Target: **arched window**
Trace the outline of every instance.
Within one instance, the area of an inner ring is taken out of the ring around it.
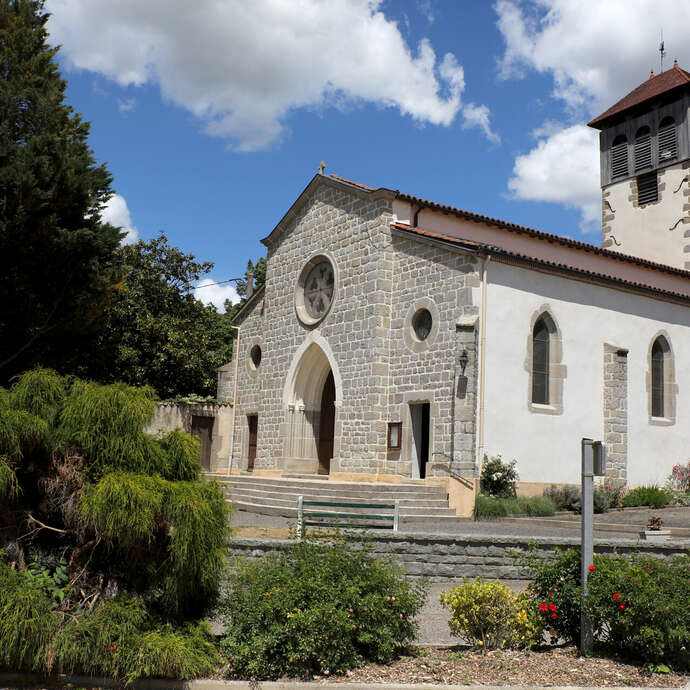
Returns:
[[[549,404],[549,381],[550,359],[550,332],[545,318],[541,317],[536,322],[533,330],[532,343],[532,403],[547,405]]]
[[[628,143],[626,135],[618,135],[614,140],[611,149],[611,172],[612,178],[628,175]]]
[[[634,146],[634,163],[636,172],[653,166],[652,165],[651,132],[649,126],[643,126],[637,131]]]
[[[652,417],[665,417],[665,365],[666,353],[670,351],[667,341],[663,336],[659,336],[654,342],[652,347],[651,354],[651,413]]]
[[[677,141],[676,126],[674,118],[669,116],[664,118],[660,123],[658,137],[659,163],[675,159],[677,156]]]

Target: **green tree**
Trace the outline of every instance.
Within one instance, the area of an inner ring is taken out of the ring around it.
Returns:
[[[48,46],[43,0],[0,0],[0,303],[0,381],[7,381],[13,374],[37,362],[52,364],[64,371],[77,370],[81,352],[99,329],[103,303],[113,279],[111,259],[123,233],[101,220],[101,210],[111,194],[111,178],[104,165],[97,165],[87,142],[89,126],[63,102],[66,83],[61,77],[54,59],[57,49]]]
[[[162,398],[191,393],[205,395],[215,393],[217,368],[231,359],[231,331],[229,318],[217,312],[214,306],[204,306],[193,294],[194,284],[214,266],[209,262],[197,262],[193,254],[186,254],[170,244],[162,232],[157,238],[122,247],[117,251],[117,260],[125,276],[123,281],[113,293],[106,310],[106,326],[92,359],[90,375],[102,382],[122,381],[132,385],[151,385]]]

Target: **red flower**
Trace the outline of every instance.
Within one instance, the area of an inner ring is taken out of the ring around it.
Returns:
[[[625,608],[625,604],[620,604],[620,608],[621,610],[625,610],[626,606]]]
[[[553,612],[556,611],[556,605],[554,603],[550,603],[549,606],[549,610]]]
[[[588,569],[590,572],[594,572],[595,571],[595,567],[594,565],[590,565],[588,568]]]
[[[539,610],[544,612],[548,610],[548,607],[546,603],[541,603],[539,606]]]
[[[613,599],[616,600],[620,599],[620,594],[616,593],[613,594]]]
[[[557,618],[557,613],[553,612],[551,615],[552,620]]]

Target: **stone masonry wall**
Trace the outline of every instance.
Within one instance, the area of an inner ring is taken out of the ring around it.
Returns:
[[[604,438],[607,448],[607,463],[606,474],[607,478],[624,482],[627,478],[628,397],[628,351],[605,342],[604,347],[604,362],[603,369],[604,375],[603,400]]]
[[[374,553],[381,557],[391,557],[402,566],[407,575],[424,578],[429,581],[457,580],[463,577],[481,577],[495,579],[528,580],[531,575],[529,570],[520,565],[514,554],[528,552],[535,539],[524,537],[459,537],[455,535],[391,534],[378,536],[374,543]],[[667,560],[686,553],[690,545],[688,541],[677,541],[654,545],[630,539],[594,540],[596,554],[640,555]],[[284,548],[291,542],[285,540],[233,538],[229,541],[228,551],[231,557],[257,558]],[[579,548],[580,542],[578,538],[542,538],[537,543],[537,554],[545,558],[552,557],[557,549]]]
[[[444,476],[449,468],[468,475],[474,466],[474,434],[476,403],[476,331],[478,307],[473,301],[473,288],[479,288],[478,261],[473,255],[428,242],[413,239],[393,233],[391,250],[393,271],[391,298],[390,358],[390,420],[403,422],[402,447],[398,452],[389,452],[388,471],[411,477],[412,437],[409,404],[430,402],[430,429],[428,475]],[[420,308],[429,309],[434,323],[429,337],[421,343],[414,335],[411,322],[414,314]],[[469,361],[463,378],[457,360],[463,350],[467,350]]]
[[[246,467],[247,431],[246,414],[258,414],[258,437],[255,469],[282,469],[290,420],[283,397],[286,376],[298,349],[308,337],[318,335],[330,350],[337,364],[342,381],[342,399],[336,402],[335,434],[339,448],[330,470],[373,472],[384,461],[386,440],[386,407],[378,404],[387,393],[385,320],[388,307],[385,303],[389,285],[382,278],[380,260],[391,220],[392,201],[322,178],[307,201],[293,213],[269,248],[266,285],[261,310],[256,304],[240,322],[242,344],[239,349],[237,418],[233,454],[233,467]],[[295,287],[302,269],[310,258],[322,252],[331,258],[336,272],[336,284],[332,306],[326,317],[313,328],[301,324],[295,313]],[[259,343],[262,349],[261,365],[254,371],[248,363],[252,343]]]

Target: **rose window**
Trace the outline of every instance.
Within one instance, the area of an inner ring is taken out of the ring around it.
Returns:
[[[334,284],[334,275],[332,265],[327,261],[322,261],[311,269],[304,283],[304,305],[306,310],[310,317],[317,319],[323,316],[329,308],[333,296]]]

